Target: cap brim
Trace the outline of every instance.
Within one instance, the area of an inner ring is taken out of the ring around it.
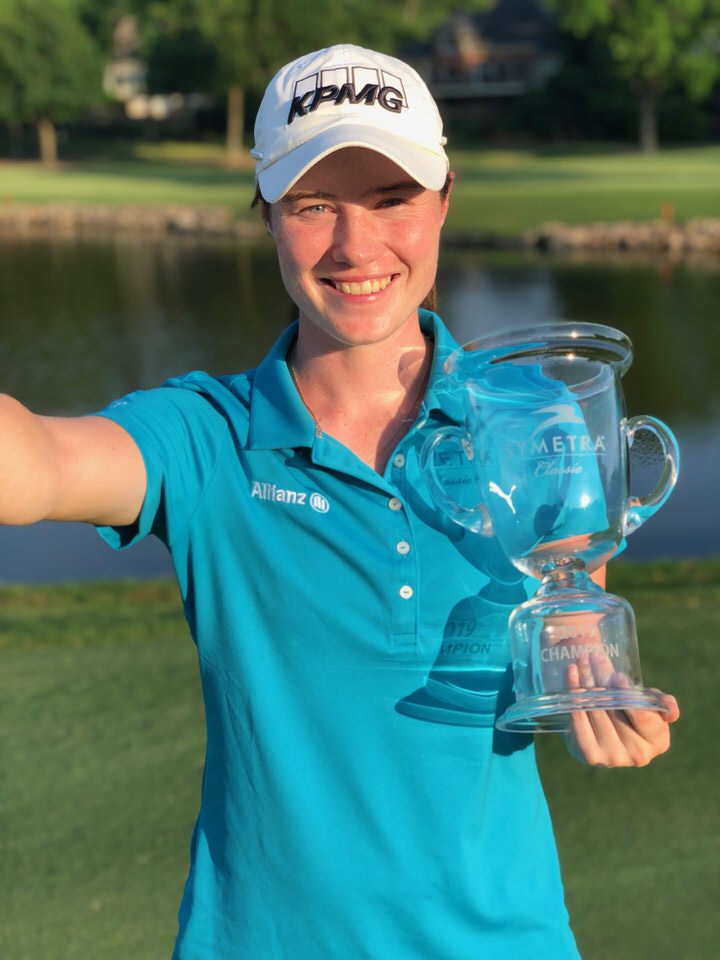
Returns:
[[[345,147],[361,147],[380,153],[395,163],[424,188],[439,191],[444,185],[449,167],[447,158],[440,147],[437,152],[374,127],[356,123],[340,123],[328,128],[302,144],[290,153],[258,172],[258,182],[262,196],[269,203],[275,203],[317,162],[332,153]]]

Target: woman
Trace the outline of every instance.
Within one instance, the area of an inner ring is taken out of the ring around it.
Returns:
[[[418,307],[433,289],[440,236],[452,187],[438,110],[418,75],[401,61],[357,47],[339,46],[311,54],[283,68],[269,85],[257,118],[255,151],[263,218],[276,243],[282,278],[300,313],[257,370],[225,378],[193,373],[120,400],[93,418],[62,420],[35,417],[8,398],[0,410],[13,455],[5,466],[0,519],[17,524],[43,518],[87,520],[118,548],[152,532],[168,543],[199,657],[209,734],[203,788],[174,956],[179,960],[302,960],[450,960],[578,957],[564,907],[553,837],[529,737],[494,733],[493,726],[441,722],[428,701],[416,716],[398,707],[423,685],[443,639],[470,603],[510,609],[535,586],[508,575],[508,562],[438,515],[426,491],[417,460],[426,434],[456,415],[437,385],[444,360],[456,346],[437,315]],[[668,696],[668,714],[583,715],[568,738],[573,752],[590,763],[643,764],[665,749],[677,704]],[[490,630],[487,622],[465,619],[463,630]],[[495,691],[498,701],[509,694],[505,677]]]

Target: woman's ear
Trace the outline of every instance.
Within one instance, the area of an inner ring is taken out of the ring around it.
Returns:
[[[455,175],[454,171],[449,171],[445,183],[439,192],[441,203],[441,214],[442,218],[441,223],[443,226],[445,221],[449,207],[449,202],[450,196],[455,179]]]

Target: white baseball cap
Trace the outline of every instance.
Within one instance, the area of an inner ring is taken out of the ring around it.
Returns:
[[[438,191],[443,187],[449,168],[439,111],[425,83],[412,67],[393,57],[350,44],[342,44],[310,53],[281,68],[266,89],[255,123],[255,146],[251,152],[256,161],[256,175],[262,197],[270,203],[278,201],[308,169],[322,158],[343,147],[358,146],[377,151],[394,162],[425,188]]]

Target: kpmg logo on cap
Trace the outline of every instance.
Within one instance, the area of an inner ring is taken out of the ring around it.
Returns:
[[[370,67],[357,65],[325,69],[310,75],[296,82],[287,122],[291,124],[295,118],[304,116],[315,111],[323,104],[333,104],[339,107],[346,102],[353,105],[362,103],[368,106],[378,105],[391,113],[399,113],[408,105],[401,79],[385,71]]]

